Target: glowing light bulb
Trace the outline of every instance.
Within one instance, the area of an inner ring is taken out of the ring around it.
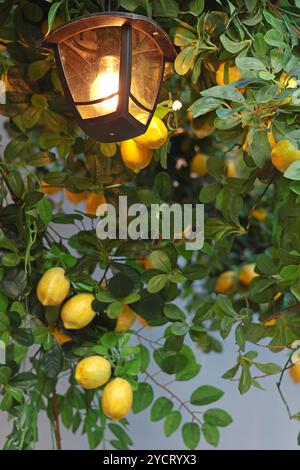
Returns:
[[[90,92],[90,97],[91,101],[93,101],[102,98],[108,97],[113,94],[119,92],[119,68],[120,62],[118,58],[114,56],[105,56],[100,60],[99,65],[99,74],[92,84]],[[119,97],[118,95],[93,106],[97,111],[98,115],[104,115],[116,111],[118,105]]]

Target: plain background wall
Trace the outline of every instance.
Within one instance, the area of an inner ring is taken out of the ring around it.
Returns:
[[[276,377],[265,378],[261,382],[267,391],[252,389],[248,394],[241,396],[237,390],[237,384],[220,379],[223,373],[235,364],[237,349],[232,334],[225,342],[224,351],[221,355],[214,353],[207,355],[203,354],[194,347],[197,355],[197,359],[202,365],[201,373],[197,378],[191,381],[178,383],[171,386],[174,392],[181,398],[188,400],[194,389],[201,385],[210,384],[225,390],[225,396],[215,405],[222,407],[232,415],[234,423],[227,428],[222,428],[219,449],[266,449],[270,450],[287,449],[297,449],[297,435],[300,430],[300,423],[290,421],[276,388]],[[134,442],[133,449],[157,449],[174,450],[184,448],[179,430],[170,438],[165,438],[163,434],[163,422],[150,423],[149,409],[136,416],[132,414],[129,416],[130,426],[129,432]],[[293,385],[287,373],[283,383],[283,388],[293,413],[300,412],[300,385]],[[86,438],[79,435],[74,436],[67,430],[63,429],[62,438],[64,449],[88,449]],[[51,449],[51,440],[49,424],[45,416],[41,416],[40,421],[38,449]],[[259,362],[266,362],[272,361],[282,365],[286,360],[285,354],[273,354],[264,349],[259,349]],[[0,412],[0,448],[2,446],[11,426],[7,421],[5,413]],[[142,334],[155,338],[160,338],[159,329],[150,330],[145,329]],[[5,139],[0,120],[0,133],[3,139],[0,143],[0,153],[5,146]],[[171,378],[161,373],[157,378],[163,383],[167,383]],[[200,449],[213,449],[206,444],[202,435]],[[156,396],[162,396],[162,391],[156,389]],[[157,367],[152,364],[152,370],[156,371]],[[71,210],[70,206],[66,205],[65,210]],[[185,416],[186,420],[190,420],[190,416]],[[250,344],[248,349],[254,349]]]

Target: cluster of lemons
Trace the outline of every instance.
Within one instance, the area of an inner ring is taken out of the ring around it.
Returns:
[[[154,115],[146,132],[143,134],[133,139],[127,140],[121,143],[121,154],[124,164],[134,172],[137,173],[148,166],[151,163],[153,155],[153,151],[161,148],[166,142],[168,138],[168,131],[163,121],[158,117]]]
[[[230,294],[235,290],[239,283],[244,286],[248,287],[253,279],[259,275],[255,271],[255,263],[248,263],[241,267],[239,274],[234,271],[225,271],[217,278],[215,286],[215,291],[220,294]]]
[[[242,266],[242,267],[239,273],[232,271],[226,271],[221,274],[217,279],[215,285],[215,292],[219,294],[230,294],[234,293],[240,283],[244,287],[248,287],[254,278],[259,275],[255,272],[255,263],[249,263]],[[289,370],[290,376],[294,383],[300,383],[300,350],[293,355],[292,365]],[[272,319],[263,322],[263,325],[266,326],[272,327],[276,325],[276,318],[270,318]],[[282,295],[280,291],[274,296],[274,300],[278,300]]]
[[[92,192],[90,193],[86,192],[74,193],[65,189],[64,190],[64,194],[67,200],[73,204],[77,205],[85,201],[86,210],[89,215],[95,215],[98,207],[99,206],[106,203],[106,198],[102,192],[96,193]],[[59,193],[63,190],[58,187],[51,185],[42,180],[41,185],[41,191],[46,194],[51,196]]]
[[[262,122],[261,128],[267,126],[268,130],[268,138],[271,149],[271,158],[273,166],[283,174],[291,164],[300,159],[300,151],[288,140],[284,139],[277,142],[272,131],[271,120],[269,117],[266,122]],[[207,173],[207,156],[201,153],[197,153],[191,161],[191,172],[204,177]],[[192,124],[196,136],[201,139],[212,134],[216,128],[205,119],[197,130]],[[292,77],[283,72],[279,78],[279,94],[281,90],[288,89],[292,89],[297,87],[297,81]],[[238,81],[241,77],[238,68],[230,65],[227,69],[227,77],[226,84]],[[222,63],[216,73],[216,83],[220,86],[225,84],[225,63]],[[236,170],[233,162],[228,162],[227,176],[236,177]],[[243,150],[247,152],[249,147],[249,132],[247,132],[245,141],[243,145]],[[275,105],[278,106],[283,106],[291,103],[291,97],[288,97]],[[240,92],[244,93],[244,89],[240,89]]]
[[[96,314],[93,308],[93,302],[96,298],[90,293],[82,293],[76,294],[66,300],[70,292],[70,282],[63,268],[58,267],[54,267],[45,272],[37,286],[37,297],[43,306],[62,307],[60,314],[65,330],[78,330],[83,328],[89,324],[94,318]],[[93,389],[101,387],[106,384],[102,396],[101,402],[103,411],[105,415],[115,420],[121,419],[128,414],[132,406],[133,396],[132,388],[128,381],[122,378],[118,377],[111,380],[112,371],[110,362],[105,357],[93,355],[82,360],[76,365],[75,378],[79,385],[86,389]],[[130,329],[136,319],[136,314],[125,304],[117,320],[115,332],[122,333]],[[58,343],[63,345],[73,340],[72,338],[61,331],[57,327],[50,330]]]

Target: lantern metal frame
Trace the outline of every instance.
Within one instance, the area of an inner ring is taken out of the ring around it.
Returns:
[[[59,27],[43,39],[39,44],[41,48],[54,51],[59,77],[67,100],[72,108],[79,127],[95,140],[108,143],[121,141],[133,138],[145,133],[154,114],[159,98],[159,92],[163,79],[166,62],[174,62],[176,55],[176,51],[169,37],[161,27],[151,19],[139,15],[120,12],[104,12],[106,13],[93,14],[75,19]],[[95,100],[86,102],[78,102],[74,100],[65,75],[60,48],[60,44],[75,35],[94,29],[103,27],[121,27],[121,35],[120,63],[119,78],[119,89],[118,93]],[[145,107],[131,92],[132,70],[132,34],[133,28],[139,30],[154,40],[162,55],[162,62],[155,103],[152,109]],[[119,96],[117,110],[106,115],[84,119],[78,110],[76,106],[95,105],[112,98],[118,94]],[[129,98],[133,101],[136,106],[150,114],[145,125],[129,113]]]

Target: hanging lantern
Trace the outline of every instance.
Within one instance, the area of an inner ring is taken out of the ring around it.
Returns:
[[[61,26],[44,38],[41,44],[42,48],[53,50],[65,95],[73,109],[79,126],[93,139],[103,142],[117,142],[133,138],[146,132],[155,110],[166,63],[174,61],[176,54],[174,47],[168,36],[154,21],[139,15],[109,12],[80,18]]]

